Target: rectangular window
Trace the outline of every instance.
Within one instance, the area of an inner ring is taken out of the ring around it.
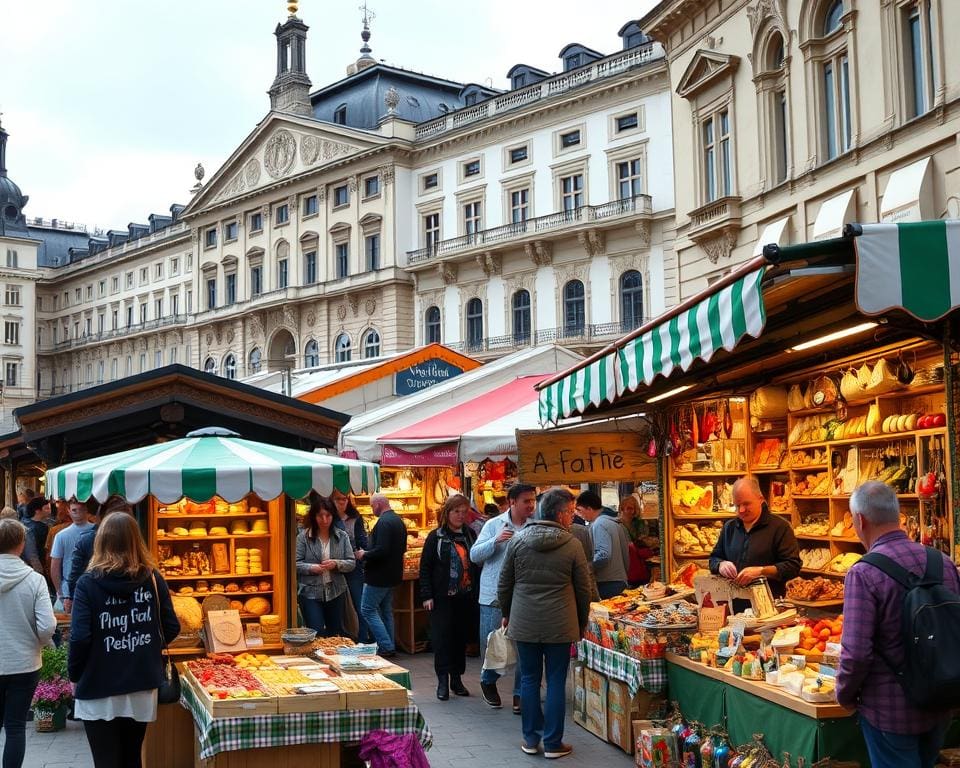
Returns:
[[[18,387],[18,363],[8,362],[5,365],[5,375],[4,384],[8,387]]]
[[[620,116],[616,118],[616,131],[618,133],[635,129],[639,127],[638,113],[635,112],[630,114]]]
[[[570,212],[582,207],[584,203],[583,192],[583,185],[584,179],[583,174],[578,173],[567,176],[561,178],[561,194],[562,210],[565,212]]]
[[[92,284],[86,287],[86,299],[89,301],[93,299],[93,288]]]
[[[576,68],[580,67],[581,59],[580,54],[574,54],[566,57],[564,64],[565,64],[565,71],[569,71]]]
[[[263,215],[259,212],[255,212],[250,215],[250,228],[251,232],[257,232],[262,231],[263,227]]]
[[[566,149],[577,146],[581,144],[581,133],[579,129],[560,134],[560,145],[561,149]]]
[[[139,357],[139,372],[146,372],[146,353],[141,353]]]
[[[349,205],[349,190],[347,185],[343,184],[334,188],[333,193],[333,202],[334,208]]]
[[[837,156],[837,140],[834,83],[834,70],[832,61],[824,64],[823,75],[823,81],[825,100],[826,140],[827,158],[831,159]]]
[[[4,343],[8,345],[19,345],[19,336],[20,324],[16,321],[4,321]]]
[[[288,285],[288,259],[282,259],[277,262],[277,283],[278,289],[285,289]]]
[[[82,292],[80,288],[76,288],[74,294],[75,292],[75,302],[76,304],[80,304],[82,300]]]
[[[132,288],[134,284],[134,273],[131,271],[126,273],[125,278],[125,284],[126,288]]]
[[[133,324],[134,310],[132,304],[126,308],[126,323],[127,327],[132,327],[134,323]]]
[[[367,271],[375,271],[380,269],[380,234],[373,234],[365,237],[365,258]]]
[[[423,187],[424,191],[436,188],[439,186],[439,177],[438,173],[431,173],[423,176]]]
[[[104,331],[105,327],[105,314],[98,314],[97,323],[97,332],[102,335]]]
[[[155,279],[159,280],[163,278],[163,264],[158,262],[155,266]]]
[[[170,265],[170,272],[173,277],[179,274],[179,259],[175,257],[171,258]]]
[[[516,89],[524,86],[526,82],[526,75],[521,73],[514,76],[512,85],[514,89]]]
[[[235,241],[238,237],[238,224],[236,221],[226,222],[224,230],[225,235],[224,237],[225,241]],[[157,274],[159,278],[161,275]]]
[[[111,330],[118,330],[118,310],[114,309],[111,313]]]
[[[84,320],[84,336],[90,336],[92,332],[92,318],[87,316]]]
[[[105,296],[106,290],[106,281],[101,279],[98,283],[98,296],[101,297]]]
[[[78,320],[73,323],[73,339],[80,339],[80,324]]]
[[[186,295],[186,311],[188,314],[192,313],[192,309],[193,301],[192,303],[193,294],[192,290],[187,290]]]
[[[478,234],[482,228],[482,206],[480,201],[473,201],[475,202],[466,203],[463,207],[464,234],[469,236]]]
[[[207,295],[207,309],[213,309],[217,306],[216,299],[216,278],[211,278],[206,281]]]
[[[528,146],[524,144],[524,146],[512,148],[509,152],[510,163],[515,164],[527,160],[529,155],[528,150]]]
[[[119,276],[114,276],[111,280],[111,293],[115,293],[119,291]]]
[[[468,178],[479,175],[481,171],[480,159],[464,162],[463,169],[463,174],[464,178]]]
[[[159,298],[155,300],[155,319],[159,319],[163,318],[163,298]]]
[[[641,159],[633,159],[616,163],[616,167],[618,190],[618,198],[622,200],[630,199],[642,194],[642,184],[641,163]]]
[[[344,125],[346,124],[347,114],[347,107],[343,105],[334,110],[333,121],[334,123]]]
[[[317,269],[317,251],[310,251],[305,254],[305,284],[310,285],[316,283],[318,278]]]
[[[140,325],[146,323],[147,319],[147,312],[148,308],[145,302],[140,305]]]
[[[171,347],[169,351],[169,364],[176,364],[177,362],[178,352],[177,347]]]
[[[287,204],[281,204],[276,207],[276,224],[281,225],[287,223],[289,219],[289,210]]]
[[[118,360],[115,358],[111,360],[111,379],[112,381],[117,379],[118,371]]]
[[[226,305],[232,305],[236,303],[237,277],[235,273],[225,275],[225,286],[226,292],[225,301]]]
[[[375,175],[364,178],[364,196],[367,198],[374,197],[380,193],[380,177]]]
[[[436,212],[428,214],[423,217],[424,231],[424,245],[427,249],[434,250],[438,247],[440,240],[440,214]]]
[[[304,198],[303,203],[303,217],[314,215],[318,213],[318,197],[315,193],[314,195],[310,195]]]
[[[176,318],[179,314],[179,293],[175,293],[171,295],[171,314]]]
[[[18,251],[11,249],[6,249],[6,266],[9,268],[18,268]]]
[[[20,286],[15,284],[6,284],[5,291],[5,306],[20,306],[21,299],[20,296]]]
[[[158,368],[162,366],[162,350],[156,349],[154,356],[154,369]]]
[[[260,265],[251,267],[250,272],[250,283],[251,297],[259,296],[262,292],[262,268]]]
[[[512,190],[510,194],[510,209],[511,223],[518,224],[526,221],[528,217],[529,207],[528,203],[529,195],[529,190],[525,188],[524,189]]]
[[[732,178],[733,174],[730,135],[729,115],[726,110],[721,112],[719,117],[720,133],[719,139],[720,143],[721,179],[721,188],[724,196],[728,196],[732,194]]]
[[[773,93],[774,123],[775,175],[777,183],[785,181],[787,177],[788,154],[787,143],[787,105],[785,89]]]
[[[850,149],[852,142],[852,133],[851,110],[849,91],[849,68],[848,59],[845,54],[840,61],[840,81],[841,131],[843,142],[842,151],[846,152]]]
[[[703,167],[705,184],[704,193],[706,202],[711,202],[716,199],[716,151],[714,131],[714,118],[708,118],[703,125],[703,141],[704,163]]]
[[[205,247],[210,248],[215,247],[217,242],[217,233],[216,228],[211,228],[205,231],[204,238]]]
[[[338,243],[335,247],[336,271],[336,275],[337,279],[343,279],[349,275],[349,243]]]

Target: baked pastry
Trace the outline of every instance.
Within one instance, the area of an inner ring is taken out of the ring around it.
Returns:
[[[197,580],[195,591],[198,593],[205,593],[209,592],[209,583],[205,580]]]
[[[178,526],[173,528],[172,535],[177,536],[189,536],[190,534],[188,529],[182,526]]]
[[[243,611],[243,603],[238,600],[230,600],[230,609],[234,610]]]
[[[258,581],[257,589],[262,592],[271,590],[272,586],[271,582],[264,580]]]
[[[209,536],[224,536],[228,535],[228,529],[224,526],[212,526],[209,530]]]
[[[228,582],[225,586],[225,592],[230,593],[235,593],[240,591],[239,585],[235,582]]]
[[[219,583],[214,583],[211,588],[211,593],[224,593],[225,589],[223,584]]]
[[[256,583],[252,581],[245,581],[241,587],[242,591],[248,593],[254,593],[258,591]]]
[[[177,594],[185,596],[193,595],[194,591],[193,587],[188,586],[184,586],[179,589]]]

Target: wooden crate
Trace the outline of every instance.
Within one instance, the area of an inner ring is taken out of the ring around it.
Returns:
[[[408,703],[407,689],[400,687],[378,690],[351,692],[346,692],[346,709],[377,709],[382,708],[405,707]]]
[[[195,695],[207,711],[214,717],[244,717],[274,714],[278,714],[278,700],[276,696],[269,696],[246,699],[213,699],[188,670],[185,674],[181,674],[181,682],[190,686]]]
[[[278,695],[277,699],[278,713],[283,714],[342,710],[346,708],[346,699],[345,694],[337,692],[329,693],[307,694],[290,694]]]

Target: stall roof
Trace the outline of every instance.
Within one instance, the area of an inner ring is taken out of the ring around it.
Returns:
[[[521,377],[444,411],[380,437],[379,443],[398,445],[409,451],[416,451],[441,443],[459,441],[459,460],[464,461],[480,461],[489,457],[516,456],[517,451],[515,433],[516,429],[529,429],[538,427],[537,396],[535,384],[548,378],[550,373]]]
[[[435,385],[421,393],[401,398],[380,408],[355,417],[341,431],[340,446],[342,450],[354,450],[361,459],[379,460],[381,456],[380,436],[400,429],[458,404],[469,400],[522,376],[550,373],[564,369],[583,359],[581,355],[556,345],[546,345],[526,349],[491,362],[444,383]]]

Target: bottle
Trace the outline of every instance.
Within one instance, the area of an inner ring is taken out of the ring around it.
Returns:
[[[685,740],[681,757],[681,765],[685,768],[702,768],[701,753],[700,754],[701,740],[698,730],[693,727]]]

